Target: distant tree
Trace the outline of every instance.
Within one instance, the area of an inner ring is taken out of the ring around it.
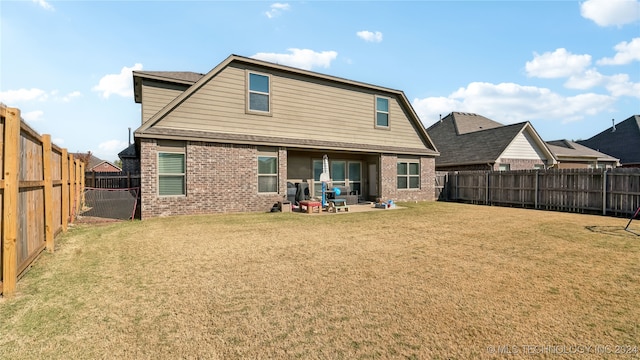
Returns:
[[[113,164],[120,168],[122,168],[122,160],[118,159],[114,161]]]
[[[93,152],[89,151],[86,153],[76,153],[75,156],[76,154],[75,158],[80,160],[81,161],[86,165],[84,166],[88,168],[90,159],[91,159],[92,153]]]

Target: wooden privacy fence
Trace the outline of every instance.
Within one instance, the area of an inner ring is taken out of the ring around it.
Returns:
[[[52,253],[54,249],[54,238],[59,232],[67,230],[68,223],[73,221],[81,205],[84,182],[84,165],[65,150],[52,144],[50,135],[39,135],[21,120],[19,109],[0,106],[0,166],[3,170],[0,182],[0,196],[2,221],[1,232],[0,257],[2,265],[0,269],[0,291],[5,297],[14,293],[17,279],[31,263],[45,248]]]
[[[85,173],[85,186],[93,188],[110,189],[140,188],[140,173],[120,172],[98,172],[92,171]]]
[[[441,200],[459,201],[477,204],[511,206],[582,213],[600,213],[604,215],[631,216],[640,205],[640,169],[628,168],[616,168],[614,169],[563,169],[504,171],[476,171],[436,173],[436,195]]]

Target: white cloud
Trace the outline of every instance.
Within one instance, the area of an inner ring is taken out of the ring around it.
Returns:
[[[564,85],[566,88],[584,90],[592,88],[596,86],[602,85],[607,82],[607,77],[601,74],[594,69],[590,69],[580,74],[573,75],[566,81]]]
[[[541,55],[534,52],[534,60],[526,62],[525,68],[528,76],[532,77],[547,78],[557,78],[568,77],[583,72],[591,63],[591,56],[587,54],[581,55],[572,54],[562,47],[552,52],[546,52]]]
[[[310,70],[315,67],[319,67],[328,68],[333,60],[337,57],[338,53],[334,51],[327,51],[317,52],[307,49],[288,48],[289,54],[267,53],[258,53],[250,57],[257,59],[276,63],[295,67],[307,70]]]
[[[0,101],[10,106],[13,103],[31,101],[36,100],[43,101],[48,98],[48,94],[44,90],[35,88],[25,89],[11,90],[0,92]]]
[[[53,6],[50,4],[45,0],[33,0],[31,1],[37,4],[46,10],[54,10]]]
[[[587,0],[580,5],[582,16],[593,21],[598,25],[603,27],[610,26],[620,26],[640,20],[640,1],[636,0]]]
[[[60,146],[65,143],[63,138],[52,138],[52,140],[51,140],[53,144]]]
[[[439,120],[440,116],[444,117],[452,111],[464,111],[462,102],[448,97],[430,97],[422,99],[414,98],[412,105],[425,125],[430,125]]]
[[[382,33],[378,31],[374,32],[364,30],[356,33],[357,36],[364,40],[368,42],[381,42],[383,39],[383,35]]]
[[[287,11],[290,10],[290,5],[287,3],[275,3],[270,6],[270,10],[265,12],[265,15],[270,19],[280,15],[283,11]]]
[[[471,112],[483,115],[505,123],[512,123],[536,119],[556,119],[564,121],[578,120],[587,115],[592,115],[607,110],[616,99],[612,96],[589,93],[566,97],[556,93],[548,89],[531,86],[524,86],[512,83],[503,83],[497,84],[478,82],[472,82],[465,88],[461,88],[444,98],[434,98],[414,99],[413,105],[425,125],[429,126],[438,120],[440,114],[445,115],[453,111]]]
[[[109,161],[113,161],[119,158],[118,157],[117,154],[127,147],[128,143],[123,141],[115,140],[109,140],[104,142],[103,142],[98,145],[98,150],[94,151],[94,155],[101,159]]]
[[[44,112],[40,110],[36,110],[34,111],[26,112],[21,114],[21,116],[25,121],[30,122],[36,122],[42,120],[42,116],[44,115]]]
[[[133,67],[123,67],[119,74],[108,74],[101,78],[98,85],[94,86],[92,90],[95,91],[101,92],[104,98],[108,98],[112,93],[124,97],[133,97],[132,75],[132,71],[140,70],[144,67],[140,63],[136,63]]]
[[[63,97],[62,96],[62,101],[65,102],[69,102],[75,98],[82,96],[80,95],[82,94],[78,91],[74,91],[70,93]]]
[[[623,65],[628,64],[634,61],[640,61],[640,38],[634,38],[628,43],[623,41],[615,46],[614,48],[617,52],[613,58],[604,58],[597,61],[597,64],[602,65]]]
[[[640,99],[640,83],[635,83],[631,82],[627,74],[617,74],[612,76],[608,77],[609,80],[606,86],[607,90],[614,96],[626,96],[635,97]]]
[[[111,152],[115,151],[119,152],[121,151],[128,146],[128,143],[123,141],[115,140],[111,140],[100,143],[98,147],[102,152]]]
[[[640,83],[632,83],[628,74],[617,74],[609,76],[603,75],[594,69],[590,69],[584,73],[570,77],[564,85],[566,88],[584,90],[598,86],[604,86],[610,93],[614,97],[627,96],[640,98]]]

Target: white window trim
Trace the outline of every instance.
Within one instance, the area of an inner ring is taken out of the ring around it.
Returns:
[[[271,116],[272,112],[272,100],[271,102],[273,92],[272,87],[272,79],[270,74],[263,73],[249,70],[246,70],[246,105],[245,109],[246,113],[260,115]],[[269,92],[267,93],[256,91],[252,91],[250,88],[250,80],[251,74],[253,74],[267,77],[269,82]],[[269,109],[268,111],[256,110],[250,108],[250,97],[251,93],[261,94],[268,96],[268,105]]]
[[[391,120],[390,111],[391,99],[387,97],[375,95],[374,102],[374,127],[379,129],[383,129],[387,130],[390,129]],[[387,100],[388,110],[389,111],[379,111],[377,107],[377,100],[379,99],[383,99]],[[383,113],[387,114],[387,124],[386,126],[378,124],[378,113]]]
[[[396,167],[401,163],[407,163],[407,175],[401,175],[397,174],[397,169],[396,172],[396,186],[397,190],[402,191],[416,191],[421,189],[422,172],[422,168],[419,160],[403,159],[398,159]],[[397,179],[400,177],[406,177],[407,181],[407,188],[401,188],[397,187]],[[409,164],[418,164],[418,175],[411,175],[409,170],[410,168]],[[418,188],[410,188],[410,180],[413,176],[413,178],[418,178]]]
[[[186,171],[186,151],[176,151],[158,150],[156,154],[156,165],[158,170],[157,177],[157,186],[156,193],[158,197],[185,197],[187,194],[187,185],[186,172],[183,173],[160,173],[160,168],[159,161],[161,153],[178,154],[183,155],[184,167]],[[184,185],[183,194],[167,195],[160,195],[160,176],[182,176],[184,179]]]

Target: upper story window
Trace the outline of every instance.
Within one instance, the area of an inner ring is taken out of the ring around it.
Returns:
[[[248,72],[248,102],[247,107],[248,111],[253,112],[270,113],[270,76],[251,72]]]
[[[375,100],[376,106],[376,117],[375,121],[376,127],[380,127],[387,128],[389,127],[389,98],[380,97],[376,96]]]

